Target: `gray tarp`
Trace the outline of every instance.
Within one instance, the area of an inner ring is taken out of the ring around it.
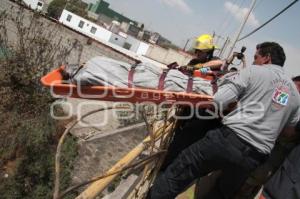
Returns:
[[[128,74],[131,68],[130,64],[122,62],[105,57],[99,57],[95,57],[89,60],[79,72],[71,79],[72,83],[76,84],[85,85],[96,85],[115,86],[124,88],[128,88]],[[152,64],[148,63],[141,63],[136,66],[133,78],[133,83],[135,87],[139,87],[155,89],[158,87],[159,82],[159,78],[163,71],[163,69]],[[183,92],[187,89],[188,76],[184,74],[177,70],[170,70],[167,75],[165,79],[164,90],[171,91],[179,92]],[[212,89],[210,81],[201,78],[195,77],[193,80],[193,92],[198,93],[212,95]]]

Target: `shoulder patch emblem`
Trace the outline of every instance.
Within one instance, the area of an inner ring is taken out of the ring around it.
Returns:
[[[274,94],[273,92],[272,98],[273,102],[280,105],[285,106],[287,105],[289,98],[289,94],[277,88],[276,87]]]

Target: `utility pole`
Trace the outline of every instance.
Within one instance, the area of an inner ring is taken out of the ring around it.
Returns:
[[[219,40],[220,40],[224,41],[225,39],[222,35],[216,34],[214,30],[213,32],[214,44],[218,46],[218,47],[222,45],[217,45],[219,44]]]
[[[227,47],[227,46],[230,42],[230,41],[229,37],[227,37],[221,49],[220,48],[219,57],[222,58],[223,57],[223,53],[224,53]]]
[[[226,58],[228,59],[230,57],[233,50],[237,41],[238,40],[243,29],[249,17],[249,16],[253,10],[256,2],[256,0],[252,0],[252,2],[250,8],[241,24],[239,29],[236,34],[233,40],[232,46],[231,46],[227,56]]]
[[[183,51],[186,51],[186,48],[191,38],[187,39],[187,40],[184,46]]]

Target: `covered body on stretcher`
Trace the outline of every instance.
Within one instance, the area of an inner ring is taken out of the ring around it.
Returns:
[[[79,68],[77,67],[64,66],[51,72],[42,78],[43,85],[50,87],[53,94],[72,97],[103,100],[110,101],[143,102],[147,101],[156,103],[169,102],[173,103],[176,102],[190,103],[194,105],[199,102],[208,102],[212,101],[213,91],[210,78],[193,77],[185,74],[178,70],[174,69],[164,69],[148,63],[141,63],[133,65],[104,57],[95,57]]]

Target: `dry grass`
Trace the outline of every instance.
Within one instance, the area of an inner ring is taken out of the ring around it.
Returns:
[[[64,123],[58,123],[51,118],[49,114],[49,106],[54,100],[47,90],[40,85],[40,78],[50,70],[60,64],[65,63],[70,54],[77,50],[81,44],[76,40],[68,40],[60,34],[60,26],[47,20],[36,13],[27,11],[21,7],[13,7],[0,13],[0,92],[1,96],[0,101],[0,182],[0,186],[1,198],[50,198],[52,194],[52,184],[54,164],[53,159],[58,138],[64,130]],[[66,147],[65,156],[63,157],[65,169],[61,179],[67,187],[70,180],[70,173],[72,169],[71,160],[76,157],[76,142],[73,138],[69,138],[66,143]],[[3,174],[8,174],[6,179]]]

